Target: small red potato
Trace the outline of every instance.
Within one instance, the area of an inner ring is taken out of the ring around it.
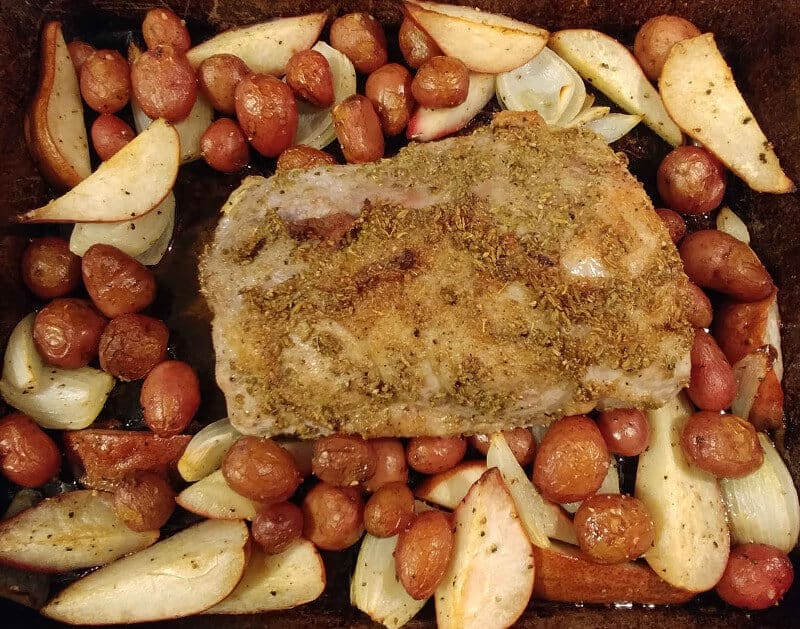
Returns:
[[[82,97],[88,106],[99,113],[115,113],[124,107],[129,101],[131,94],[131,72],[127,61],[116,50],[97,50],[83,62],[80,73],[80,89]]]
[[[183,52],[169,45],[161,44],[141,54],[133,64],[131,71],[131,81],[136,102],[147,116],[154,119],[162,117],[171,122],[177,122],[186,118],[194,105],[197,95],[197,79],[194,70]]]
[[[454,534],[450,517],[439,511],[430,511],[419,515],[408,528],[400,533],[395,552],[395,567],[397,577],[410,596],[417,600],[422,600],[431,596],[442,579],[447,569],[454,546]]]
[[[751,610],[761,610],[777,604],[790,588],[794,577],[794,570],[790,559],[786,554],[774,547],[764,544],[743,544],[732,549],[726,568],[721,579],[716,587],[716,592],[724,601],[733,606]]]
[[[228,118],[219,118],[210,125],[203,134],[200,141],[201,155],[209,166],[221,172],[230,173],[244,168],[250,160],[250,152],[246,136],[239,125],[234,121]]]
[[[351,546],[359,540],[364,531],[363,517],[364,511],[364,504],[358,488],[336,487],[321,481],[309,491],[302,503],[303,523],[303,536],[320,548],[326,550],[342,550]]]
[[[717,158],[704,149],[688,145],[675,148],[662,160],[657,172],[657,185],[659,193],[668,207],[683,214],[701,214],[709,212],[719,206],[723,198],[726,188],[725,169]]]
[[[348,163],[364,163],[378,160],[382,158],[384,153],[384,139],[380,120],[370,100],[364,96],[356,94],[349,97],[333,108],[333,119],[337,137],[340,143],[344,156]]]
[[[236,116],[249,142],[258,152],[267,157],[276,157],[292,144],[297,129],[298,119],[297,105],[291,89],[282,81],[273,76],[256,74],[244,79],[238,83],[235,93]]]
[[[369,479],[374,475],[377,465],[377,456],[370,443],[358,435],[333,435],[319,438],[314,445],[312,464],[312,471],[318,478],[332,485],[344,487],[357,485]]]
[[[686,225],[684,219],[678,213],[673,210],[661,208],[663,209],[656,209],[655,211],[664,224],[668,231],[672,241],[676,244],[683,238],[686,232]]]
[[[337,163],[334,157],[324,151],[305,145],[296,145],[288,148],[282,152],[278,158],[276,166],[276,171],[281,171],[295,169],[299,169],[308,170],[320,166],[333,165]]]
[[[198,68],[198,81],[200,90],[215,110],[225,114],[232,115],[236,113],[235,96],[236,87],[239,83],[252,73],[244,61],[232,54],[222,53],[224,54],[212,55],[203,61]]]
[[[647,551],[653,541],[655,533],[654,523],[643,503],[634,497],[620,494],[596,494],[585,499],[575,514],[574,523],[579,545],[595,562],[603,564],[612,564],[630,561],[637,558]]]
[[[140,395],[140,400],[146,425],[159,436],[170,436],[179,434],[186,429],[200,406],[200,384],[195,370],[185,362],[172,360],[163,362],[154,367],[144,380]]]
[[[701,287],[718,291],[728,295],[739,301],[751,302],[767,298],[775,287],[769,274],[754,252],[749,246],[726,233],[716,230],[701,230],[686,236],[680,244],[679,252],[684,264],[684,269],[690,280]]]
[[[57,475],[61,467],[61,455],[58,447],[52,439],[29,417],[20,413],[12,413],[0,419],[0,471],[10,481],[20,486],[33,488],[41,486]]]
[[[405,483],[394,482],[383,486],[372,495],[366,504],[364,515],[364,523],[367,532],[377,537],[391,537],[406,529],[414,518],[414,495]]]
[[[62,238],[52,237],[34,238],[26,248],[22,256],[21,273],[23,281],[28,289],[37,297],[44,299],[51,299],[69,294],[77,288],[81,280],[81,259],[70,251],[68,242]]]
[[[155,8],[148,11],[143,21],[142,28],[142,34],[148,49],[163,45],[168,45],[178,52],[183,53],[187,52],[191,46],[190,36],[184,21],[168,8]]]
[[[456,466],[464,457],[467,447],[467,442],[463,437],[455,436],[453,437],[415,437],[410,440],[407,446],[407,456],[408,464],[414,469],[425,474],[434,474],[446,471]]]
[[[736,384],[734,372],[723,353],[712,336],[701,329],[696,329],[691,353],[691,370],[688,394],[693,403],[702,410],[715,411],[721,411],[729,408],[736,394]]]
[[[85,287],[94,304],[105,316],[113,318],[123,314],[139,312],[151,304],[155,298],[156,290],[156,283],[152,272],[134,258],[113,246],[99,243],[90,247],[84,254],[82,261],[82,276]]]
[[[261,508],[256,515],[252,522],[251,532],[254,540],[260,545],[267,554],[279,554],[288,548],[295,540],[299,539],[303,531],[303,514],[299,507],[292,503],[284,501],[271,504]]]
[[[411,92],[417,103],[424,107],[435,108],[444,108],[457,106],[466,100],[469,87],[469,72],[466,66],[456,58],[444,56],[437,56],[428,60],[420,67],[411,84]]]
[[[319,108],[329,107],[334,101],[334,90],[332,73],[327,59],[320,53],[314,50],[306,50],[295,53],[287,62],[285,79],[287,83],[299,98]]]
[[[230,487],[239,494],[259,502],[267,503],[285,501],[293,494],[302,480],[292,455],[272,439],[249,436],[243,436],[236,441],[227,453],[221,467],[224,478]]]
[[[686,291],[686,301],[685,301],[687,317],[691,325],[696,328],[708,328],[712,323],[714,315],[711,303],[708,297],[700,287],[689,281]]]
[[[105,161],[109,159],[134,138],[136,134],[130,126],[120,118],[113,114],[101,114],[92,124],[90,133],[93,146],[101,160]]]
[[[175,492],[164,477],[154,472],[147,471],[138,473],[123,480],[114,492],[114,505],[115,511],[122,521],[131,529],[137,531],[143,531],[159,529],[168,521],[175,509]]]
[[[557,503],[575,502],[580,501],[595,493],[601,485],[607,473],[609,464],[609,452],[599,428],[588,416],[566,416],[551,425],[539,444],[533,467],[533,482],[545,498]]]
[[[654,81],[658,79],[668,54],[674,44],[701,34],[700,30],[693,24],[686,19],[673,15],[660,15],[647,20],[642,26],[635,37],[634,46],[634,55],[647,76]]]
[[[76,71],[79,77],[83,64],[96,50],[94,47],[87,43],[80,40],[74,40],[67,45],[70,56]]]
[[[754,427],[744,419],[731,414],[721,414],[709,411],[701,411],[691,416],[684,427],[681,436],[681,446],[689,461],[706,471],[718,477],[736,478],[744,476],[758,469],[763,461],[763,452]]]
[[[644,412],[638,409],[630,408],[616,408],[602,411],[598,418],[597,425],[611,453],[623,456],[637,456],[642,453],[649,444],[650,432],[649,420]]]
[[[155,366],[165,360],[169,334],[167,326],[159,320],[140,314],[125,314],[113,319],[106,327],[100,339],[99,358],[101,368],[120,380],[131,381],[144,378]]]
[[[411,77],[408,71],[402,65],[391,63],[383,66],[369,75],[365,87],[365,95],[372,103],[380,119],[384,135],[393,136],[400,134],[406,127],[413,111],[414,101],[411,91]]]
[[[371,15],[367,13],[350,13],[336,18],[330,27],[330,44],[349,58],[358,72],[368,74],[376,70],[387,62],[388,56],[386,36],[380,23]]]
[[[418,68],[431,58],[442,54],[441,50],[432,38],[410,18],[406,17],[402,21],[398,36],[399,46],[402,54],[408,66],[415,69]]]
[[[48,364],[67,369],[75,369],[86,366],[97,357],[101,336],[107,324],[107,320],[85,299],[59,298],[54,300],[37,313],[34,324],[33,333],[34,342],[39,353]]]
[[[383,486],[393,482],[408,483],[408,471],[405,450],[401,441],[394,438],[379,438],[370,440],[371,446],[376,455],[376,466],[374,475],[363,483],[364,488],[370,492],[374,492]]]

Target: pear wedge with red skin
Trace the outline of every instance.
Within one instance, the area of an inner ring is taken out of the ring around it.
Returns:
[[[44,25],[41,37],[40,66],[40,76],[38,88],[25,119],[25,134],[29,149],[39,169],[46,180],[58,189],[69,190],[91,174],[89,147],[78,80],[59,22],[49,22]]]

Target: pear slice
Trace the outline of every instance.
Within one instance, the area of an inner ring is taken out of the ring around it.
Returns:
[[[46,180],[59,189],[71,189],[91,174],[89,149],[78,80],[59,22],[47,22],[42,32],[41,44],[40,83],[25,122],[26,139],[32,155]]]
[[[487,467],[484,461],[474,460],[462,463],[451,469],[426,478],[415,490],[415,497],[437,506],[452,510],[456,508],[466,495],[471,487],[485,472]]]
[[[709,33],[679,42],[671,48],[659,80],[659,86],[664,104],[669,114],[682,130],[714,154],[753,189],[760,192],[781,193],[794,192],[795,186],[782,169],[771,145],[758,124],[736,85],[730,69],[716,45],[713,34]]]
[[[730,549],[730,536],[720,488],[716,478],[687,461],[680,443],[681,432],[693,409],[682,393],[661,408],[648,412],[652,434],[649,446],[639,457],[635,486],[635,496],[645,504],[655,524],[655,538],[645,557],[648,563],[661,578],[674,587],[694,592],[710,590],[718,583],[726,567]]]
[[[404,1],[404,9],[407,15],[431,37],[446,55],[460,59],[471,71],[495,74],[509,71],[524,65],[540,52],[547,43],[548,33],[545,29],[501,15],[482,11],[475,8],[415,0]]]
[[[87,625],[123,624],[172,619],[199,613],[216,604],[232,592],[243,575],[249,555],[249,532],[243,521],[207,520],[184,530],[144,550],[116,561],[78,580],[59,593],[41,611],[46,616],[65,623]]]
[[[521,521],[514,502],[498,470],[492,467],[472,487],[454,514],[455,542],[450,564],[435,593],[437,626],[441,629],[500,629],[512,626],[527,607],[534,585],[534,567],[533,548]]]
[[[193,67],[197,68],[203,60],[213,55],[225,53],[235,55],[244,61],[252,72],[280,76],[284,75],[287,62],[297,52],[311,48],[317,40],[328,16],[325,11],[296,17],[281,18],[223,32],[187,51],[187,58]]]
[[[549,46],[568,63],[587,81],[628,113],[641,116],[644,123],[671,145],[676,146],[682,143],[682,131],[669,116],[657,91],[649,81],[633,55],[618,41],[599,31],[588,29],[570,29],[556,32],[550,38]]]
[[[56,573],[102,565],[129,553],[140,550],[156,542],[159,536],[159,530],[139,532],[129,529],[116,515],[111,494],[89,490],[79,490],[49,498],[9,519],[0,521],[0,563],[37,572]]]
[[[208,518],[233,520],[234,519],[243,519],[252,520],[256,515],[259,505],[253,501],[236,493],[226,482],[221,470],[217,470],[206,477],[190,485],[179,494],[176,499],[176,503],[188,511]]]
[[[180,143],[178,134],[174,127],[164,120],[159,119],[120,150],[110,159],[102,163],[96,171],[65,194],[43,206],[26,212],[19,217],[20,222],[116,222],[134,219],[146,214],[161,204],[173,187],[180,163]]]
[[[322,593],[326,584],[325,568],[321,557],[313,543],[304,539],[299,539],[283,552],[275,555],[268,555],[259,548],[254,547],[245,572],[236,588],[222,601],[204,612],[208,614],[250,614],[289,609],[316,600]]]

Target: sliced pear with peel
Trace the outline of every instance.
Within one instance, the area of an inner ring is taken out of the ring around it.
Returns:
[[[115,514],[112,494],[88,490],[81,490],[62,494],[45,500],[9,519],[0,521],[0,563],[37,572],[56,573],[102,565],[129,553],[143,549],[156,542],[159,536],[159,530],[139,532],[129,529]]]
[[[232,592],[243,575],[249,555],[249,531],[242,521],[207,520],[184,530],[144,550],[116,561],[76,581],[60,592],[41,611],[46,616],[65,623],[87,625],[125,624],[172,619],[199,613],[218,603]]]
[[[27,212],[18,218],[23,222],[116,222],[134,219],[146,214],[158,206],[167,196],[173,187],[180,163],[180,141],[176,128],[160,118],[126,145],[111,158],[101,164],[97,170],[68,192],[44,206]]]
[[[259,505],[253,501],[237,493],[227,484],[221,470],[217,470],[208,476],[192,484],[181,492],[176,499],[176,503],[188,511],[208,518],[229,520],[242,519],[252,520],[255,516]]]
[[[317,40],[328,16],[325,11],[296,17],[281,18],[223,32],[187,51],[187,58],[194,68],[198,67],[202,61],[211,56],[224,53],[235,55],[244,61],[252,72],[280,76],[284,74],[287,62],[297,52],[311,48]]]
[[[694,592],[710,590],[717,584],[726,567],[730,548],[730,536],[720,488],[716,478],[690,463],[685,457],[680,442],[681,432],[693,409],[682,393],[662,407],[648,413],[651,429],[650,446],[639,456],[634,495],[644,503],[655,524],[655,538],[645,557],[648,563],[663,580],[675,587]]]
[[[404,2],[405,13],[433,39],[446,55],[460,59],[471,71],[495,74],[512,70],[526,64],[544,48],[547,42],[548,30],[501,15],[482,11],[475,8],[415,0]]]
[[[475,460],[464,462],[449,470],[431,476],[425,479],[414,491],[416,497],[434,505],[452,510],[456,508],[466,495],[471,487],[485,472],[487,467],[484,461]]]
[[[43,29],[41,39],[40,83],[26,119],[26,137],[31,153],[46,180],[59,189],[71,189],[91,174],[89,149],[78,80],[59,22],[48,22]]]
[[[794,192],[795,186],[782,169],[771,144],[764,134],[736,85],[730,69],[716,45],[713,34],[708,33],[679,42],[671,48],[660,77],[659,86],[664,104],[671,117],[685,133],[702,144],[753,189],[760,192],[783,193]]]
[[[304,539],[299,539],[283,552],[275,555],[268,555],[255,545],[253,549],[247,567],[237,587],[222,601],[204,612],[208,614],[249,614],[290,609],[317,599],[322,593],[326,584],[326,572],[321,556],[312,542]]]
[[[437,628],[442,629],[499,629],[512,626],[527,607],[534,585],[534,567],[533,548],[521,521],[514,502],[499,471],[492,467],[477,481],[454,513],[455,536],[453,553],[447,570],[435,593]]]
[[[549,46],[568,63],[587,81],[628,113],[642,116],[642,121],[656,133],[670,144],[676,146],[682,143],[682,131],[669,116],[657,91],[649,81],[634,57],[620,42],[599,31],[588,29],[570,29],[557,32],[551,35]]]

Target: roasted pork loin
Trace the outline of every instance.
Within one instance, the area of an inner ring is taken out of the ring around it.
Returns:
[[[678,254],[640,183],[627,170],[625,160],[589,130],[548,128],[536,115],[502,114],[470,135],[405,147],[397,156],[367,165],[330,166],[284,172],[269,178],[250,177],[231,196],[202,265],[202,288],[214,315],[213,330],[218,382],[225,394],[231,422],[243,432],[262,435],[291,434],[310,437],[336,432],[357,433],[368,437],[486,433],[612,406],[656,407],[672,397],[687,382],[692,331],[683,308],[687,282]]]

